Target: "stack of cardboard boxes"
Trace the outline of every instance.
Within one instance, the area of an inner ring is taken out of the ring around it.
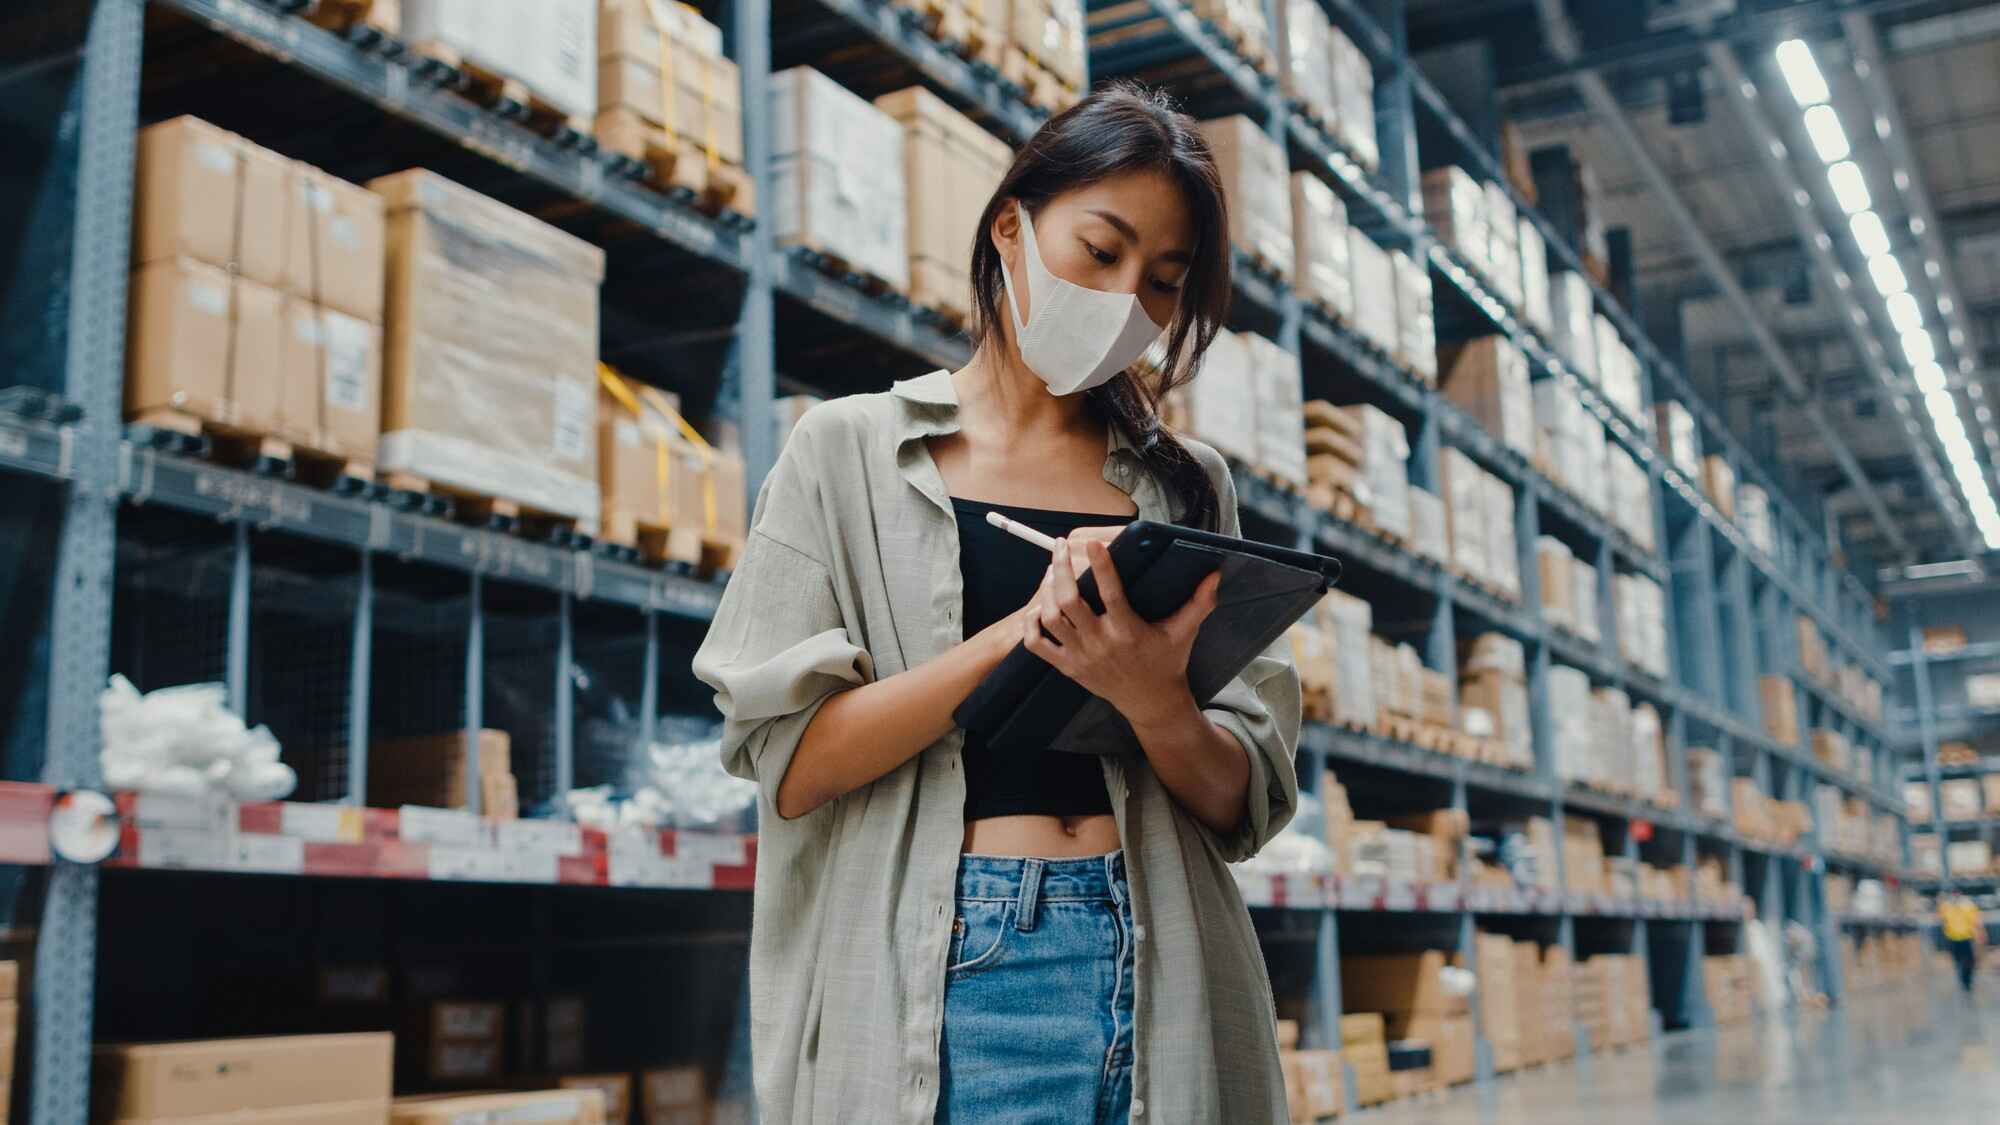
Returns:
[[[780,247],[802,246],[841,261],[850,270],[873,277],[896,292],[907,292],[910,284],[903,126],[893,117],[814,69],[799,66],[772,75],[772,217],[774,238]],[[959,233],[969,243],[970,230]]]
[[[1349,150],[1371,170],[1377,163],[1371,72],[1367,58],[1339,27],[1333,25],[1317,0],[1282,0],[1285,19],[1280,23],[1288,39],[1277,52],[1282,92],[1331,138]]]
[[[391,1112],[393,1037],[385,1032],[97,1046],[91,1068],[91,1121],[187,1122],[238,1121],[307,1121],[343,1125],[388,1121]]]
[[[875,98],[874,105],[902,126],[909,286],[907,293],[913,301],[964,322],[969,317],[971,305],[969,286],[973,238],[986,204],[1006,172],[1013,155],[1008,145],[924,87],[911,87]]]
[[[384,207],[382,198],[189,116],[142,130],[136,167],[130,331],[124,405],[129,419],[178,430],[252,439],[252,452],[283,460],[304,453],[335,462],[350,475],[367,479],[376,460],[384,314]]]
[[[1343,1006],[1379,1014],[1387,1039],[1400,1044],[1421,1044],[1432,1053],[1427,1075],[1413,1076],[1418,1090],[1434,1084],[1450,1085],[1470,1080],[1474,1066],[1474,1037],[1468,997],[1451,989],[1442,974],[1451,961],[1443,951],[1431,950],[1414,953],[1342,957]]]
[[[1438,374],[1433,290],[1427,264],[1400,250],[1390,253],[1396,286],[1397,343],[1391,354],[1397,361],[1427,384],[1436,384]]]
[[[1756,1007],[1754,968],[1746,954],[1706,955],[1703,964],[1703,984],[1705,997],[1716,1024],[1727,1025],[1749,1021]]]
[[[1518,310],[1522,303],[1522,266],[1520,254],[1520,216],[1504,186],[1500,181],[1488,181],[1483,186],[1487,218],[1491,234],[1488,280],[1505,304]]]
[[[1600,313],[1593,318],[1593,328],[1597,343],[1597,381],[1605,399],[1643,430],[1650,429],[1652,419],[1643,411],[1639,380],[1639,361],[1611,321]]]
[[[1610,488],[1606,463],[1608,447],[1604,428],[1590,412],[1575,389],[1558,380],[1549,379],[1531,384],[1536,427],[1535,463],[1542,472],[1592,510],[1604,515],[1610,506]],[[1651,520],[1650,498],[1644,510]]]
[[[406,1074],[421,1075],[423,1081],[441,1086],[474,1087],[496,1083],[506,1072],[507,1032],[507,1005],[499,1002],[442,998],[410,1009],[406,1032],[398,1037],[399,1068]]]
[[[1342,1041],[1341,1054],[1353,1077],[1355,1102],[1362,1106],[1376,1105],[1390,1099],[1392,1092],[1384,1017],[1378,1011],[1342,1015],[1340,1025]]]
[[[1734,469],[1726,458],[1719,454],[1710,454],[1703,458],[1700,479],[1702,490],[1724,519],[1735,520],[1736,480]]]
[[[1493,740],[1501,764],[1525,770],[1533,765],[1533,753],[1526,686],[1525,653],[1518,641],[1497,633],[1482,634],[1462,644],[1460,655],[1459,686],[1460,722],[1466,733]]]
[[[1515,507],[1512,489],[1504,480],[1486,471],[1460,450],[1448,447],[1440,450],[1441,486],[1453,567],[1463,576],[1508,598],[1520,598],[1519,560],[1514,524]]]
[[[1739,484],[1737,491],[1737,521],[1746,538],[1768,556],[1775,557],[1777,553],[1775,523],[1768,494],[1759,486],[1747,482]]]
[[[1290,1120],[1297,1125],[1308,1125],[1324,1118],[1338,1115],[1345,1106],[1345,1078],[1340,1051],[1298,1049],[1299,1027],[1293,1020],[1279,1020],[1278,1035],[1280,1066],[1285,1080]]]
[[[1239,115],[1201,122],[1201,131],[1216,160],[1228,201],[1229,237],[1232,245],[1252,259],[1260,268],[1286,282],[1292,281],[1295,262],[1290,176],[1284,146],[1247,116]]]
[[[1625,660],[1663,680],[1668,674],[1668,656],[1664,588],[1656,581],[1635,573],[1614,574],[1613,595],[1618,624],[1617,631],[1620,653]]]
[[[1650,993],[1644,960],[1636,956],[1600,954],[1580,961],[1573,968],[1576,1019],[1588,1032],[1593,1051],[1644,1041],[1650,1034]]]
[[[679,396],[632,382],[606,366],[599,370],[596,423],[601,503],[600,538],[634,548],[647,558],[675,560],[726,570],[748,535],[743,461],[739,452],[712,447],[681,417]],[[789,436],[785,419],[797,420],[781,401],[777,412],[781,435]]]
[[[1615,444],[1606,444],[1606,462],[1610,508],[1609,517],[1613,524],[1643,550],[1655,550],[1656,539],[1650,475],[1628,451]]]
[[[1358,335],[1383,354],[1393,357],[1399,353],[1403,341],[1397,303],[1398,275],[1395,259],[1360,230],[1351,228],[1349,245],[1354,303],[1353,328]]]
[[[1794,686],[1789,677],[1781,675],[1765,675],[1760,678],[1759,684],[1765,733],[1774,741],[1785,747],[1799,746],[1801,735]]]
[[[1166,411],[1180,428],[1213,446],[1221,453],[1265,474],[1288,489],[1302,493],[1319,470],[1309,455],[1299,359],[1259,334],[1221,331],[1211,344],[1200,375],[1173,396]]]
[[[1476,977],[1480,1026],[1491,1050],[1494,1070],[1502,1074],[1517,1069],[1526,1063],[1518,1013],[1520,1008],[1519,986],[1512,940],[1503,935],[1479,932],[1474,935],[1472,969]]]
[[[1655,427],[1658,444],[1669,463],[1691,481],[1700,478],[1702,470],[1702,455],[1699,429],[1695,418],[1683,403],[1675,400],[1663,400],[1655,403],[1654,410]]]
[[[1709,817],[1721,818],[1727,815],[1728,787],[1728,768],[1721,754],[1710,747],[1689,747],[1686,752],[1688,775],[1692,803],[1697,811]]]
[[[1024,89],[1032,103],[1056,113],[1075,103],[1085,86],[1086,46],[1084,3],[1079,0],[957,0],[971,11],[974,22],[989,26],[988,38],[999,38],[1000,25],[1005,12],[1006,44],[1003,53],[1002,73]]]
[[[1489,273],[1491,263],[1492,231],[1487,213],[1485,192],[1480,183],[1464,170],[1456,166],[1444,166],[1424,172],[1422,179],[1422,192],[1425,216],[1441,241],[1455,251],[1472,268],[1483,275]]]
[[[1362,522],[1400,540],[1412,538],[1412,518],[1407,468],[1409,449],[1405,428],[1393,416],[1369,404],[1338,407],[1319,399],[1302,406],[1308,499],[1325,510],[1341,510],[1344,497]],[[1231,392],[1241,397],[1240,388]]]
[[[602,148],[648,165],[660,184],[693,192],[710,206],[755,215],[754,183],[744,169],[741,82],[736,64],[724,55],[722,31],[690,6],[673,0],[598,0],[595,135]]]
[[[590,48],[597,39],[598,0],[400,0],[402,37],[422,56],[442,59],[475,74],[500,77],[523,88],[520,99],[531,114],[562,117],[586,132],[596,108],[597,80],[596,54]]]
[[[1550,341],[1559,355],[1585,380],[1595,381],[1597,372],[1594,322],[1594,299],[1588,279],[1576,272],[1562,271],[1551,274],[1549,282],[1551,317]]]
[[[1350,230],[1344,205],[1334,190],[1314,173],[1301,171],[1291,175],[1291,210],[1293,230],[1295,289],[1301,299],[1343,323],[1352,323],[1355,313]],[[1317,12],[1316,0],[1297,0]]]
[[[389,808],[407,805],[453,809],[471,808],[471,788],[475,783],[475,770],[469,758],[476,753],[480,812],[492,819],[515,820],[519,807],[517,783],[511,767],[511,741],[507,731],[481,729],[475,742],[463,730],[434,735],[378,741],[370,745],[368,777],[368,805]]]
[[[1448,398],[1469,413],[1506,446],[1529,458],[1534,454],[1536,429],[1527,358],[1506,336],[1490,335],[1446,346],[1438,355],[1443,388]]]

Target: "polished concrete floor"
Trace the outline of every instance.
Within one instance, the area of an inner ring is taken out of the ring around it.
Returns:
[[[1355,1120],[1374,1125],[1758,1125],[1832,1125],[1848,1123],[1915,1123],[1919,1125],[2000,1125],[2000,978],[1987,975],[1977,1005],[1967,1003],[1944,977],[1860,996],[1841,1010],[1786,1019],[1776,1017],[1718,1031],[1673,1033],[1652,1045],[1500,1078],[1483,1092],[1471,1086],[1364,1111]]]

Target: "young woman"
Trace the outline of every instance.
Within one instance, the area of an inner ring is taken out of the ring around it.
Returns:
[[[725,765],[763,788],[751,945],[752,1038],[757,1094],[767,1121],[792,1123],[1281,1122],[1288,1118],[1275,1041],[1273,999],[1252,924],[1225,864],[1250,856],[1289,820],[1297,795],[1298,678],[1274,648],[1201,709],[1186,686],[1188,651],[1217,594],[1211,581],[1176,615],[1149,624],[1124,603],[1103,545],[1134,517],[1238,532],[1233,483],[1215,451],[1165,430],[1156,413],[1163,392],[1190,379],[1225,313],[1230,288],[1225,204],[1213,160],[1191,121],[1153,93],[1115,86],[1048,121],[1021,150],[980,220],[973,256],[974,354],[969,364],[818,406],[802,419],[757,498],[750,541],[694,664],[723,712]],[[1122,712],[1135,736],[1126,754],[1001,753],[954,727],[952,711],[1015,644],[1023,644]],[[994,510],[1062,539],[1055,556],[987,525]],[[1078,599],[1075,576],[1088,566],[1106,593],[1101,617]],[[1141,378],[1131,368],[1164,335],[1164,374]]]

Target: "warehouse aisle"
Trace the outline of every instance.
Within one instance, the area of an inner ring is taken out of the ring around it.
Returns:
[[[1941,985],[1862,997],[1850,1009],[1806,1018],[1793,1027],[1778,1021],[1671,1035],[1651,1051],[1637,1050],[1504,1078],[1485,1099],[1468,1086],[1431,1099],[1396,1103],[1359,1115],[1368,1122],[1437,1125],[1655,1125],[1692,1122],[1768,1125],[1857,1125],[1861,1123],[1920,1122],[1935,1125],[2000,1121],[2000,983],[1989,978],[1976,1013]]]

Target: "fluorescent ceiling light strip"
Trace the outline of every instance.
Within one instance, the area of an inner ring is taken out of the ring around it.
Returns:
[[[1906,291],[1892,294],[1885,301],[1886,309],[1891,323],[1899,335],[1918,331],[1924,328],[1921,309],[1917,299]]]
[[[1908,287],[1907,279],[1898,260],[1891,255],[1880,255],[1868,261],[1868,268],[1872,279],[1879,293],[1885,297],[1893,293],[1905,291]]]
[[[1803,118],[1805,128],[1821,160],[1829,165],[1844,160],[1849,156],[1851,149],[1838,115],[1830,105],[1821,104],[1812,106],[1805,110]]]
[[[1845,213],[1852,214],[1867,210],[1872,204],[1872,199],[1860,167],[1851,161],[1842,161],[1829,168],[1827,174],[1828,180],[1837,202]]]
[[[1865,260],[1891,252],[1891,245],[1887,232],[1879,216],[1870,210],[1862,210],[1850,216],[1850,230],[1861,255]]]
[[[1779,44],[1775,51],[1776,60],[1795,100],[1802,107],[1828,100],[1830,92],[1809,45],[1800,39],[1792,39]]]

